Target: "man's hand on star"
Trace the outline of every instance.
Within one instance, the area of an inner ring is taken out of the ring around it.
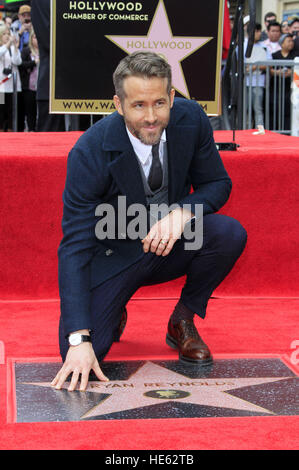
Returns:
[[[103,374],[96,357],[91,343],[83,343],[77,346],[70,346],[64,363],[54,379],[50,384],[57,389],[61,389],[68,376],[72,373],[72,378],[67,391],[73,391],[76,389],[79,379],[81,373],[80,391],[85,391],[88,384],[89,374],[92,369],[100,381],[109,381],[109,379]]]

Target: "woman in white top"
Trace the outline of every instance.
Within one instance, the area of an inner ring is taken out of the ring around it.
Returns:
[[[3,130],[12,131],[12,117],[13,77],[13,72],[16,72],[17,82],[17,91],[21,93],[21,82],[18,67],[22,62],[21,55],[18,46],[18,40],[15,36],[11,35],[9,28],[1,28],[0,33],[0,131],[5,131]]]

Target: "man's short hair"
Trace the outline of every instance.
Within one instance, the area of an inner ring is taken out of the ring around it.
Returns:
[[[290,20],[288,24],[290,25],[288,26],[292,26],[295,22],[299,22],[299,17],[297,17],[293,18],[291,21]]]
[[[255,26],[255,31],[261,31],[262,29],[262,27],[260,23],[256,23]]]
[[[281,24],[279,22],[275,21],[271,21],[268,25],[267,27],[267,31],[270,31],[270,29],[272,26],[279,27],[279,28],[281,32]]]
[[[113,81],[115,89],[115,93],[122,102],[125,97],[124,86],[123,88],[124,79],[130,76],[134,76],[146,78],[158,77],[161,78],[167,78],[167,91],[169,95],[172,87],[172,77],[171,68],[167,61],[158,54],[151,52],[141,52],[137,51],[127,56],[120,61],[113,75]]]
[[[274,17],[277,18],[277,17],[276,13],[272,12],[267,12],[264,17],[264,22],[266,22],[268,18]]]

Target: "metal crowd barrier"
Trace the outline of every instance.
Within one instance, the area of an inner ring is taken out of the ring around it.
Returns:
[[[243,112],[243,129],[251,129],[255,126],[253,104],[253,99],[254,75],[257,84],[259,79],[259,71],[258,67],[266,67],[264,72],[265,76],[265,84],[263,96],[263,103],[264,129],[286,134],[291,134],[291,125],[286,130],[286,123],[285,112],[290,106],[290,117],[288,123],[291,119],[292,112],[291,91],[291,87],[294,68],[294,60],[270,60],[261,62],[245,63],[243,90],[244,103]],[[14,90],[13,97],[13,130],[17,132],[17,79],[15,71],[13,77]],[[72,130],[77,127],[76,116],[71,116],[65,115],[66,126],[66,130]],[[279,72],[279,75],[272,75],[270,70],[278,71],[291,70],[291,77],[288,81],[284,73]],[[93,115],[90,115],[90,125],[93,125]],[[249,83],[247,85],[247,75],[249,79]],[[256,70],[252,71],[255,66],[257,66]],[[289,99],[290,103],[286,103]]]
[[[292,109],[291,90],[294,68],[294,60],[268,60],[263,62],[244,63],[245,71],[243,91],[244,95],[243,122],[243,129],[252,129],[255,123],[253,108],[253,88],[255,84],[259,84],[261,80],[258,67],[266,67],[264,72],[265,76],[265,83],[263,101],[264,129],[286,134],[291,134],[291,124]],[[290,77],[286,76],[287,70],[291,70]],[[270,73],[273,69],[275,74]],[[252,69],[256,66],[255,70]]]
[[[13,112],[13,131],[16,132],[17,132],[18,128],[18,103],[17,84],[17,75],[16,71],[13,71],[13,78],[12,76],[13,82],[13,102],[12,106]]]

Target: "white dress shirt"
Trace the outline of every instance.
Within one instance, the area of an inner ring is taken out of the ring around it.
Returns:
[[[140,162],[144,172],[146,178],[148,178],[152,162],[152,145],[147,145],[143,143],[131,133],[127,127],[126,127],[129,138],[131,142],[136,155]],[[160,161],[163,169],[163,160],[164,146],[167,141],[166,137],[166,133],[165,129],[164,129],[160,139],[159,154]],[[194,215],[189,222],[194,219],[195,221],[196,217]]]
[[[148,178],[152,162],[152,145],[147,145],[143,143],[131,133],[127,127],[126,127],[129,138],[131,142],[136,155],[140,162],[144,172],[146,178]],[[159,152],[159,157],[163,169],[163,160],[164,144],[166,141],[166,132],[164,128],[160,141]]]

